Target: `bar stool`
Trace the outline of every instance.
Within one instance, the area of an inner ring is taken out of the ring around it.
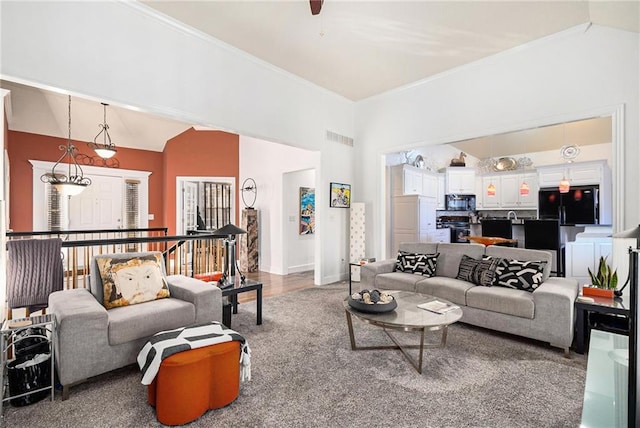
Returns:
[[[560,277],[565,277],[563,247],[560,238],[560,227],[559,220],[524,220],[524,229],[525,241],[524,246],[529,249],[552,250],[556,252],[556,275]]]

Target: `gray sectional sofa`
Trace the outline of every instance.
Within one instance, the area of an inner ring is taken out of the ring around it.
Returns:
[[[567,356],[573,339],[574,323],[574,302],[579,292],[578,281],[569,278],[549,277],[552,255],[545,251],[497,246],[485,246],[477,244],[420,243],[401,243],[399,249],[408,253],[427,254],[438,254],[435,276],[427,277],[418,274],[395,271],[396,259],[385,260],[364,265],[361,272],[361,288],[366,289],[408,290],[431,295],[448,300],[460,306],[463,311],[462,322],[486,328],[547,342],[556,347],[562,348]],[[525,261],[546,261],[540,284],[533,292],[497,286],[484,286],[456,279],[463,254],[478,260],[486,255],[506,259]]]

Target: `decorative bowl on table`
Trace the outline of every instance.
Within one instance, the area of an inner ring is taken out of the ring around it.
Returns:
[[[373,313],[383,313],[393,311],[397,306],[396,300],[390,295],[384,292],[380,292],[379,290],[362,290],[362,291],[354,293],[348,298],[348,303],[352,308],[362,312]]]

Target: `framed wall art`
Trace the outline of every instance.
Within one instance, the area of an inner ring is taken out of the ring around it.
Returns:
[[[335,183],[331,182],[330,185],[330,207],[341,208],[350,208],[351,192],[351,185],[347,184],[339,183]]]
[[[299,191],[300,205],[300,211],[299,234],[302,235],[313,234],[315,230],[315,188],[300,187]]]

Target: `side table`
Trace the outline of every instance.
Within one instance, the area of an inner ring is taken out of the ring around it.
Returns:
[[[54,372],[56,323],[54,314],[47,314],[25,318],[8,320],[5,320],[0,331],[0,368],[2,374],[0,385],[0,416],[4,422],[3,406],[4,402],[48,390],[50,390],[50,400],[54,400],[55,384],[55,379]],[[8,371],[7,365],[16,353],[16,344],[23,340],[32,337],[40,337],[45,339],[50,352],[50,383],[46,386],[26,392],[21,394],[11,395],[7,392],[8,388],[8,381],[7,377]],[[27,329],[40,327],[46,330],[46,337],[38,335],[16,338],[17,334]],[[18,327],[10,327],[11,324],[30,321],[30,324]]]
[[[623,296],[615,299],[607,298],[594,297],[594,302],[584,302],[577,300],[574,305],[576,312],[576,352],[580,354],[584,354],[585,347],[588,340],[592,328],[602,329],[597,327],[592,327],[589,321],[590,314],[599,314],[620,316],[626,318],[628,324],[630,313],[629,309],[630,301],[630,296]]]
[[[226,305],[223,304],[223,324],[229,328],[231,327],[231,313],[237,314],[238,308],[238,294],[251,291],[256,291],[256,325],[262,325],[262,293],[263,283],[254,280],[246,279],[243,283],[237,275],[236,280],[233,286],[228,286],[222,289],[222,296],[228,298],[230,304]]]

